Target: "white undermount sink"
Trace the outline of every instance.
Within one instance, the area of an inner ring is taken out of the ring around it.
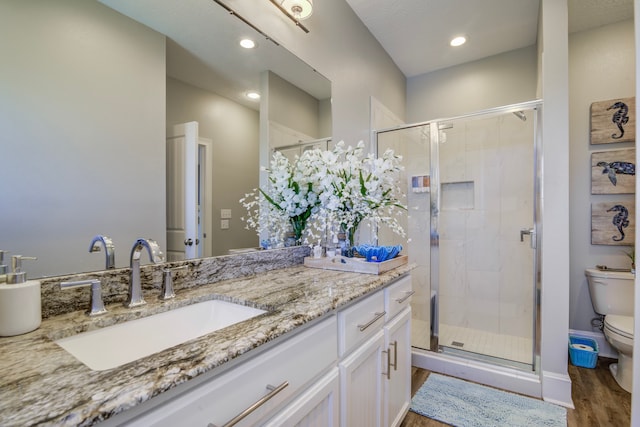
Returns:
[[[91,369],[98,371],[114,368],[229,326],[265,313],[263,310],[219,300],[209,300],[146,317],[60,339],[55,342]]]

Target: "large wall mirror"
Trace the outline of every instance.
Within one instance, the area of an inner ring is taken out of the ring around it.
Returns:
[[[105,269],[105,254],[89,253],[89,244],[94,235],[110,235],[116,248],[116,267],[128,267],[132,243],[139,237],[156,239],[165,252],[167,247],[167,163],[172,155],[167,153],[167,138],[179,123],[197,122],[199,135],[210,149],[206,158],[212,174],[206,178],[208,200],[201,200],[201,209],[207,210],[212,224],[206,235],[206,248],[197,254],[203,256],[227,255],[231,249],[257,246],[258,239],[254,231],[245,230],[239,198],[259,185],[259,144],[284,144],[264,137],[265,121],[286,144],[297,139],[321,139],[331,137],[331,83],[299,59],[210,0],[185,3],[171,0],[37,1],[0,3],[0,30],[6,43],[0,44],[0,126],[3,130],[0,176],[4,186],[0,203],[0,249],[9,251],[5,265],[12,255],[36,256],[38,260],[22,265],[30,278]],[[241,49],[239,40],[247,36],[259,43],[256,49]],[[256,102],[244,97],[249,89],[261,92],[263,98]]]

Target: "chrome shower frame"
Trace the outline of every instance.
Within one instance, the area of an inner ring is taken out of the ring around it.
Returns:
[[[445,118],[375,130],[372,131],[372,144],[377,155],[378,147],[378,134],[424,126],[429,126],[430,138],[430,170],[431,180],[430,203],[430,281],[431,291],[438,295],[440,290],[439,275],[439,229],[438,224],[441,204],[439,158],[439,148],[441,137],[441,130],[449,126],[449,122],[480,117],[488,117],[511,113],[525,122],[524,110],[534,110],[533,170],[534,174],[533,227],[531,231],[531,245],[533,249],[533,284],[534,289],[532,305],[533,309],[532,353],[531,358],[531,365],[526,368],[519,367],[515,364],[496,365],[497,361],[491,359],[483,360],[469,359],[468,362],[480,365],[496,366],[500,369],[521,371],[538,372],[539,368],[541,335],[540,318],[540,260],[542,228],[541,208],[542,198],[542,178],[541,121],[542,99],[532,101],[493,108],[455,117]],[[424,353],[438,354],[438,358],[448,358],[465,360],[461,357],[438,353],[441,348],[438,341],[439,337],[439,324],[438,317],[432,315],[433,322],[431,329],[430,350],[414,349],[414,362],[417,354]],[[519,391],[529,394],[526,389],[516,387],[515,391]]]

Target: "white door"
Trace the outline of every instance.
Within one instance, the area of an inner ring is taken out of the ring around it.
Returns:
[[[199,201],[205,202],[203,195],[207,193],[203,190],[207,182],[199,168],[199,159],[208,157],[202,155],[203,148],[209,152],[207,141],[200,145],[197,122],[189,122],[182,124],[174,125],[167,137],[167,260],[172,261],[193,258],[207,255],[201,248],[209,246],[204,244],[204,239],[207,234],[206,221],[200,224],[199,217],[200,212]],[[206,165],[210,167],[211,162],[206,160]]]

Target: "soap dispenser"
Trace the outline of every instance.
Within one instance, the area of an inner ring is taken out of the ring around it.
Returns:
[[[35,260],[35,257],[27,257],[20,255],[16,255],[12,257],[12,271],[6,275],[6,283],[0,283],[0,336],[11,336],[23,334],[35,330],[40,326],[41,320],[41,296],[40,281],[34,280],[27,280],[26,276],[26,272],[22,271],[22,260]]]

